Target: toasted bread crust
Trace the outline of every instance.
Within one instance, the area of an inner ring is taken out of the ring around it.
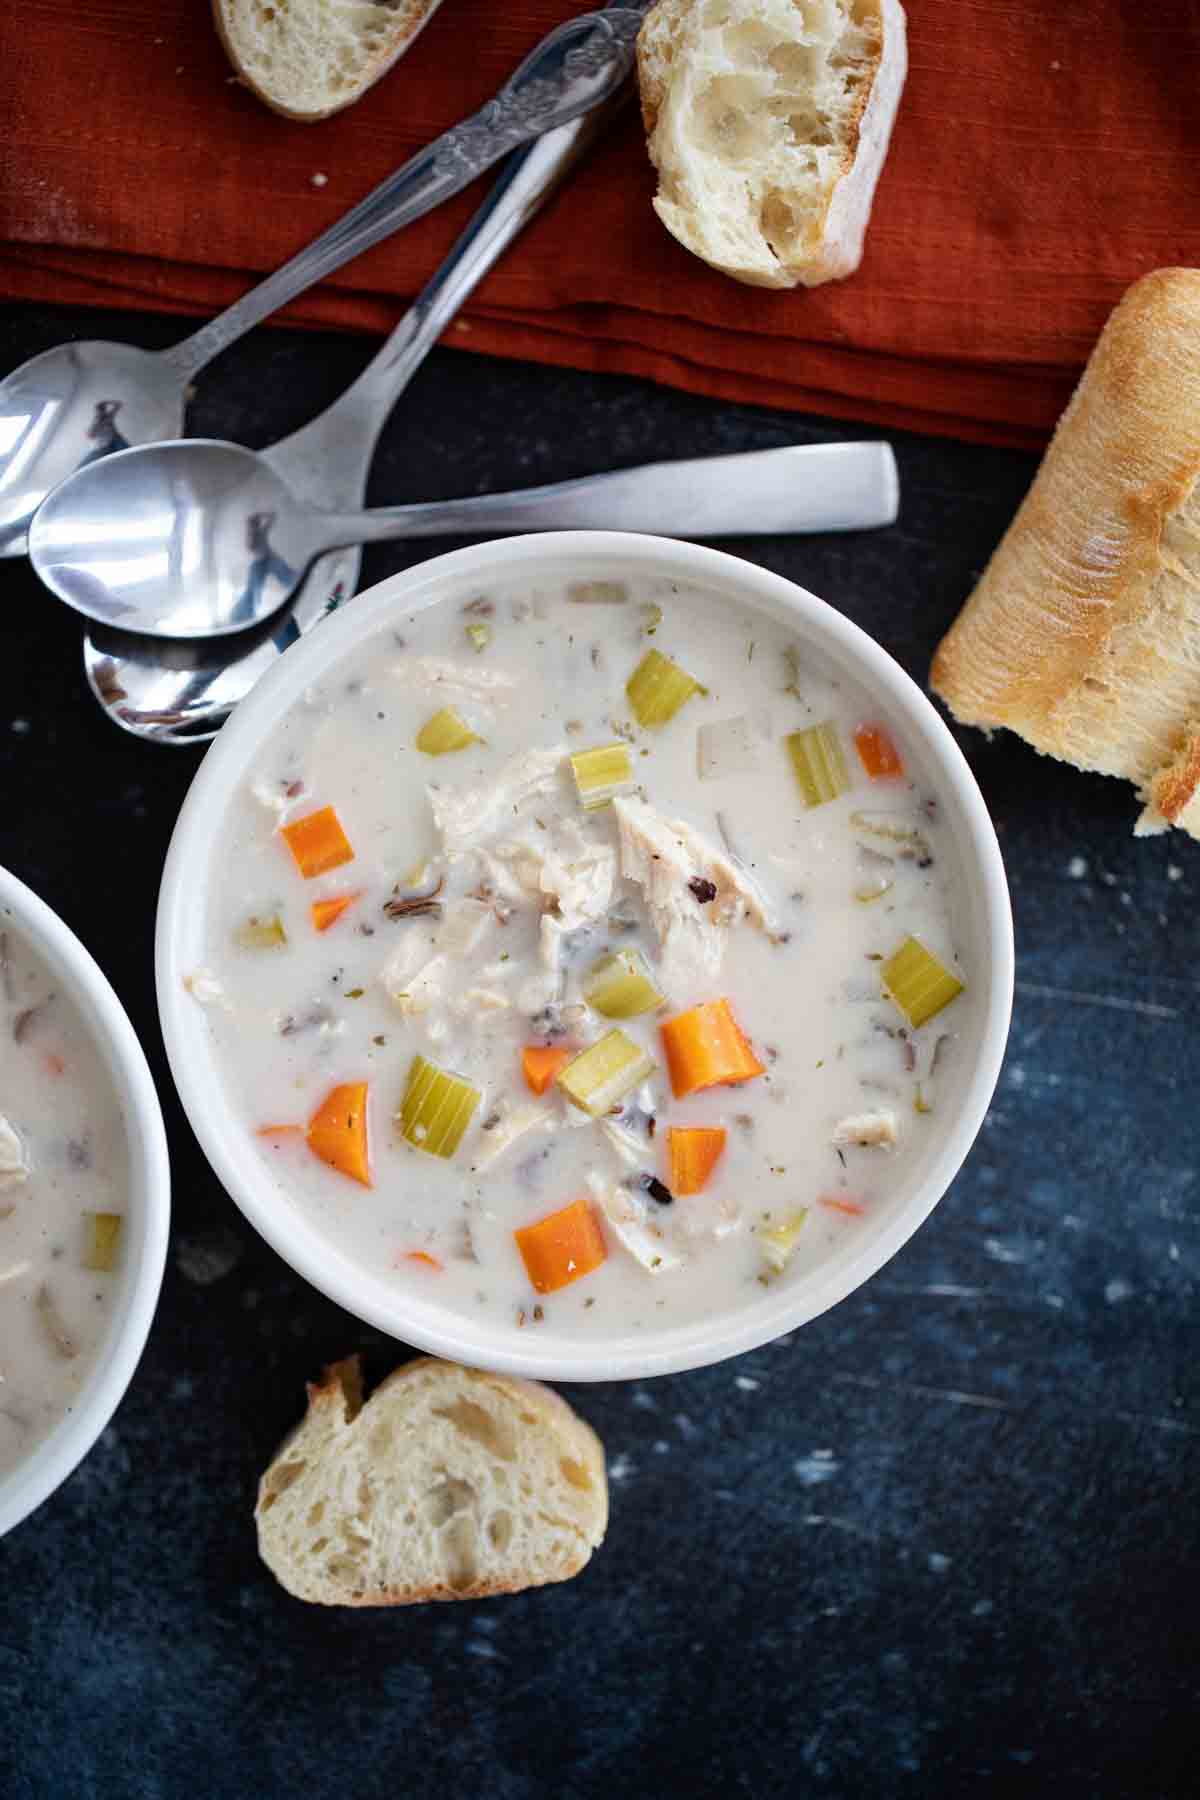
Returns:
[[[1200,774],[1187,740],[1200,707],[1200,270],[1165,268],[1131,286],[1106,325],[1022,507],[934,658],[930,682],[964,724],[1013,729],[1039,750],[1077,766],[1130,779],[1144,797],[1162,795],[1164,818],[1179,818]]]

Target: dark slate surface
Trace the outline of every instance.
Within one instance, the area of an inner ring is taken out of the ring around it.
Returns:
[[[171,827],[199,754],[146,748],[103,722],[82,683],[76,627],[16,564],[4,563],[0,673],[0,854],[80,931],[125,998],[154,1065],[168,1118],[176,1180],[171,1259],[157,1324],[132,1390],[102,1442],[66,1486],[0,1546],[0,1787],[8,1799],[108,1796],[561,1796],[690,1794],[1151,1796],[1196,1793],[1200,1422],[1196,1375],[1200,1133],[1193,1075],[1200,852],[1190,841],[1133,842],[1130,793],[1042,762],[1018,743],[963,735],[1007,853],[1018,927],[1018,1001],[1008,1062],[989,1122],[954,1188],[919,1235],[869,1286],[803,1332],[730,1364],[665,1380],[571,1391],[609,1449],[613,1515],[608,1543],[576,1583],[500,1602],[352,1616],[301,1606],[257,1564],[251,1518],[253,1484],[323,1361],[359,1347],[378,1376],[398,1349],[319,1297],[259,1242],[208,1171],[175,1102],[158,1039],[149,960],[156,882]],[[551,479],[659,456],[763,446],[828,434],[819,422],[713,405],[644,386],[438,354],[415,382],[377,463],[375,499],[422,498]],[[818,591],[873,632],[917,677],[1029,481],[1030,458],[915,439],[900,442],[902,523],[874,537],[751,541],[733,547]],[[263,444],[326,403],[366,357],[363,341],[263,333],[206,376],[193,428]],[[176,325],[13,310],[0,317],[0,368],[75,330],[170,342]],[[369,580],[446,545],[370,552]]]

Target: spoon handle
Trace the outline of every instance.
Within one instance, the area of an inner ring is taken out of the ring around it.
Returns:
[[[517,491],[327,516],[328,543],[439,535],[591,528],[634,531],[686,538],[868,529],[893,524],[899,508],[898,478],[892,448],[884,442],[844,442],[798,446],[660,463]]]
[[[259,322],[348,262],[464,188],[517,146],[590,110],[614,92],[630,73],[643,12],[635,6],[623,6],[573,19],[553,30],[526,58],[498,94],[479,111],[432,142],[301,252],[217,317],[161,355],[181,379],[189,379]]]
[[[361,507],[378,433],[410,377],[467,295],[561,183],[625,103],[620,90],[612,99],[515,153],[442,266],[361,376],[332,408],[266,453],[267,459],[301,493],[323,508]],[[361,552],[356,545],[321,556],[310,570],[285,621],[262,627],[242,654],[229,662],[227,646],[150,643],[96,627],[84,637],[84,665],[90,688],[109,718],[125,731],[154,742],[184,745],[211,740],[231,711],[286,649],[355,591]]]
[[[267,461],[297,492],[322,509],[358,503],[362,495],[346,500],[330,489],[357,460],[364,445],[373,446],[386,419],[443,332],[502,254],[553,194],[626,100],[620,93],[592,111],[543,136],[511,158],[479,209],[371,362],[335,402],[304,427],[262,452]]]

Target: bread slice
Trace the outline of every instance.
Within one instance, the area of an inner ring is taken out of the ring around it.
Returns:
[[[217,31],[238,75],[267,105],[292,120],[313,121],[328,117],[358,100],[403,54],[439,6],[441,0],[212,0]]]
[[[962,722],[987,728],[1007,726],[1048,756],[1134,782],[1146,807],[1136,828],[1142,834],[1174,824],[1200,835],[1200,571],[1200,269],[1162,269],[1134,283],[1109,319],[1022,506],[933,662],[931,683]]]
[[[769,288],[812,286],[849,275],[858,267],[877,181],[883,166],[907,68],[905,14],[895,0],[658,0],[638,35],[638,73],[649,154],[660,178],[654,208],[671,234],[696,255],[738,281]]]
[[[366,1606],[487,1597],[568,1579],[581,1571],[605,1536],[608,1506],[604,1452],[598,1437],[555,1392],[536,1382],[482,1372],[428,1357],[396,1369],[364,1404],[359,1359],[353,1356],[326,1369],[321,1383],[308,1385],[308,1413],[277,1454],[260,1483],[256,1517],[260,1554],[284,1587],[301,1599],[329,1605]]]

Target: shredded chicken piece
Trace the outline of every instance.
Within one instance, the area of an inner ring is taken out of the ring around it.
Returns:
[[[490,846],[489,858],[509,871],[522,895],[555,912],[567,929],[601,920],[611,904],[616,872],[616,855],[611,845],[589,841],[574,819],[556,820],[540,842],[502,841]]]
[[[682,1258],[668,1247],[666,1240],[650,1219],[647,1204],[642,1197],[625,1188],[614,1188],[595,1172],[588,1172],[587,1184],[608,1225],[624,1250],[650,1275],[660,1275],[681,1267]]]
[[[890,1148],[898,1142],[899,1130],[896,1112],[889,1108],[881,1108],[877,1110],[848,1116],[839,1121],[833,1130],[832,1143],[836,1146],[852,1145],[861,1147]]]
[[[630,1169],[643,1169],[646,1165],[649,1147],[647,1141],[639,1138],[625,1127],[608,1118],[600,1121],[601,1130],[623,1164]]]
[[[565,745],[546,749],[521,752],[508,760],[494,779],[481,786],[456,788],[431,788],[427,790],[436,827],[442,835],[446,855],[453,861],[491,836],[533,799],[552,794],[559,785],[566,752]]]
[[[464,991],[456,1005],[456,1010],[462,1013],[476,1012],[481,1013],[492,1012],[509,1009],[511,1002],[510,997],[496,989],[479,986],[472,986]]]
[[[554,1130],[560,1122],[556,1114],[546,1105],[524,1105],[516,1108],[503,1117],[491,1130],[481,1133],[479,1141],[480,1147],[474,1158],[474,1167],[478,1170],[490,1170],[514,1144],[533,1130]]]
[[[639,885],[660,945],[662,979],[677,1000],[710,983],[720,970],[728,930],[744,919],[767,933],[775,928],[765,899],[743,869],[731,857],[686,823],[667,820],[645,801],[635,797],[617,797],[613,803],[619,833],[621,874]],[[712,886],[716,891],[708,901],[699,900],[690,883]]]
[[[438,698],[459,697],[468,700],[481,700],[500,705],[507,704],[518,687],[516,679],[503,671],[483,666],[476,666],[431,656],[405,656],[390,666],[388,673],[399,682],[435,692]]]
[[[20,1138],[15,1129],[4,1116],[0,1114],[0,1191],[26,1182],[30,1173]]]

